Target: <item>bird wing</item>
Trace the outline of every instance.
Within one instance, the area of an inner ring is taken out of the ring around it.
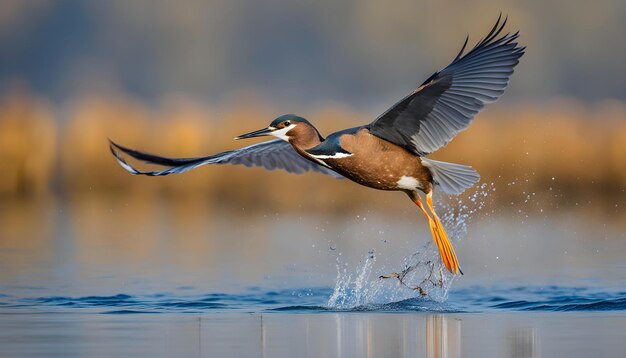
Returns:
[[[372,134],[403,147],[417,155],[424,156],[446,145],[449,141],[470,124],[476,114],[488,103],[494,102],[502,95],[514,70],[526,48],[517,46],[518,32],[498,37],[506,23],[507,19],[500,24],[501,16],[493,28],[474,48],[463,56],[468,39],[454,60],[444,69],[431,75],[416,91],[408,95],[385,112],[369,125]]]
[[[288,142],[278,139],[252,145],[235,150],[223,152],[213,155],[194,158],[170,158],[147,153],[124,147],[110,140],[110,149],[120,165],[129,172],[136,175],[162,176],[174,173],[182,173],[206,164],[242,164],[248,167],[255,166],[261,166],[268,170],[281,169],[291,173],[300,174],[309,171],[315,171],[338,178],[342,178],[342,176],[330,169],[310,161],[299,155]],[[160,171],[141,171],[128,164],[119,152],[144,162],[169,167]]]

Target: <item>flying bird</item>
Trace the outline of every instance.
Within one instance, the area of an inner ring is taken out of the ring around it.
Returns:
[[[494,102],[502,95],[517,64],[525,49],[517,43],[519,32],[500,35],[508,19],[501,21],[501,15],[490,32],[465,54],[469,36],[458,54],[448,66],[434,73],[415,90],[402,99],[369,124],[332,133],[325,138],[308,120],[293,114],[283,115],[273,120],[268,127],[238,136],[237,140],[262,136],[274,136],[276,139],[213,155],[193,158],[170,158],[131,149],[110,141],[110,150],[121,166],[132,174],[162,176],[174,173],[182,173],[206,164],[242,164],[246,166],[261,166],[268,170],[281,169],[297,174],[313,171],[339,178],[345,178],[371,188],[389,191],[403,191],[417,205],[428,221],[431,234],[438,248],[443,264],[453,274],[462,274],[455,251],[433,206],[433,191],[437,190],[449,194],[459,194],[476,184],[481,176],[470,166],[433,160],[426,157],[444,146],[471,123],[476,114],[488,103]],[[130,165],[121,153],[140,161],[168,168],[158,171],[141,171]],[[422,202],[419,192],[425,194],[426,206]]]

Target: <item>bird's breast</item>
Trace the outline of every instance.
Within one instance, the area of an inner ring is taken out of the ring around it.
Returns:
[[[382,190],[423,190],[431,186],[432,177],[428,169],[423,166],[419,157],[398,146],[370,134],[368,130],[364,128],[353,135],[343,135],[340,139],[341,147],[351,154],[338,157],[321,159],[329,166],[347,178],[366,186]]]

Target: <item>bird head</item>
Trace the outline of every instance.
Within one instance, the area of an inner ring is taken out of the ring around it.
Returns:
[[[268,127],[239,136],[235,138],[237,140],[262,136],[274,136],[287,141],[296,135],[296,131],[293,130],[298,126],[306,125],[311,126],[307,120],[301,117],[291,114],[287,114],[279,117],[272,121]]]

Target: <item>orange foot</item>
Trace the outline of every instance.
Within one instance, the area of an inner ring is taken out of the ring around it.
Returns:
[[[448,271],[454,274],[463,274],[459,267],[459,264],[453,247],[444,229],[442,224],[434,210],[432,204],[432,191],[427,194],[427,203],[429,208],[432,213],[432,218],[424,207],[416,192],[412,194],[411,198],[422,211],[428,220],[429,226],[433,239],[439,250],[442,261]]]

